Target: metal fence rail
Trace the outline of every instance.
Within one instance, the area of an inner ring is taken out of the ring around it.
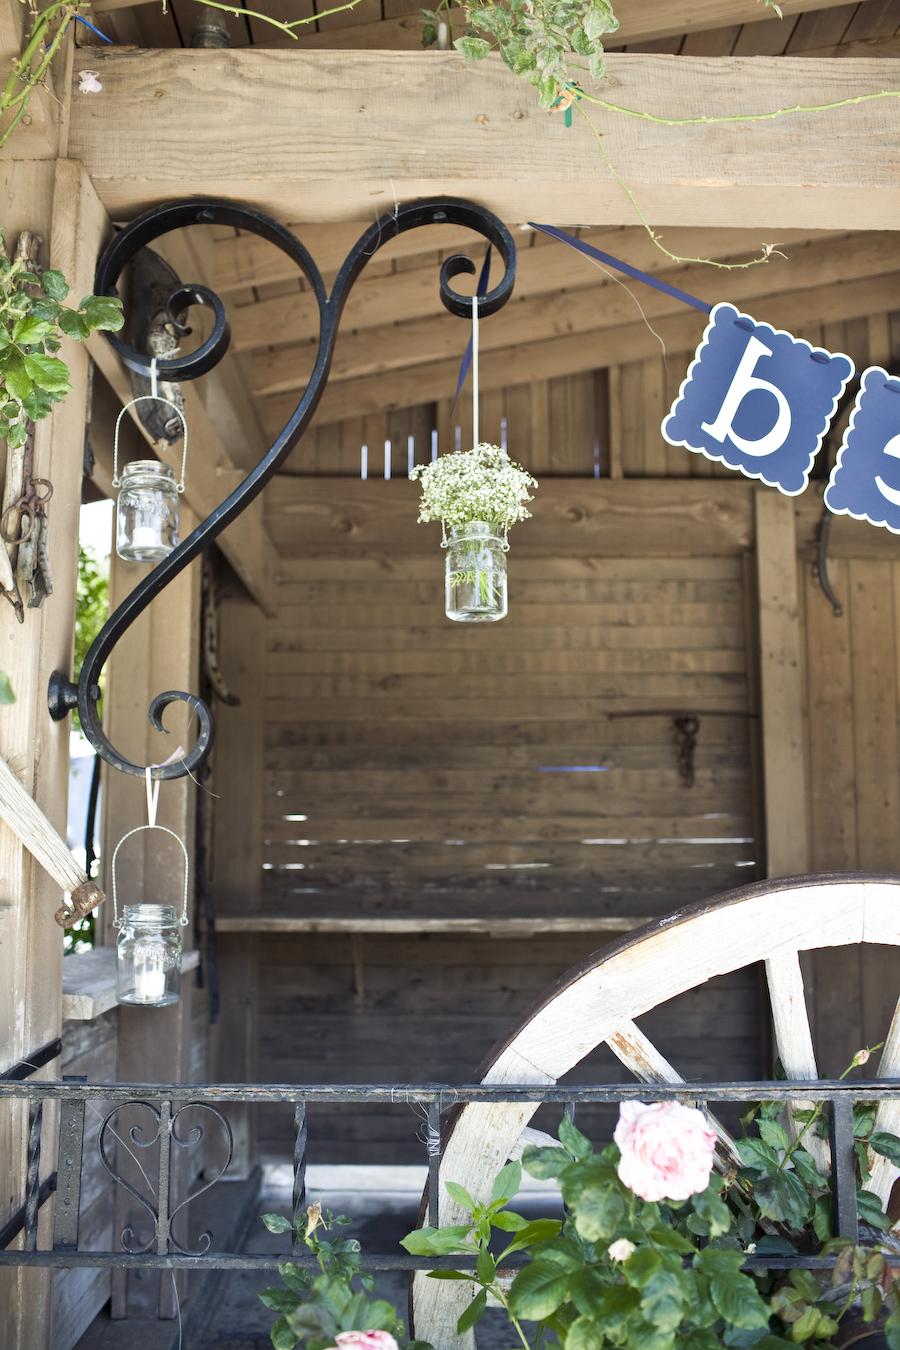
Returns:
[[[428,1223],[437,1225],[441,1152],[451,1110],[467,1103],[511,1103],[557,1104],[572,1113],[576,1107],[636,1100],[675,1100],[695,1104],[770,1101],[821,1102],[827,1104],[831,1143],[834,1232],[855,1242],[860,1241],[853,1122],[854,1105],[900,1098],[900,1079],[848,1083],[831,1079],[806,1082],[578,1085],[573,1086],[396,1084],[329,1085],[95,1084],[81,1081],[35,1082],[0,1080],[0,1112],[5,1102],[28,1101],[31,1114],[24,1206],[0,1231],[0,1266],[18,1266],[224,1270],[271,1269],[288,1258],[305,1265],[309,1259],[296,1237],[290,1250],[271,1255],[214,1250],[209,1233],[187,1247],[173,1234],[173,1220],[194,1200],[226,1176],[232,1155],[231,1127],[222,1109],[229,1105],[280,1104],[294,1108],[293,1214],[298,1219],[305,1204],[309,1106],[382,1105],[416,1106],[427,1118],[427,1137],[421,1141],[428,1165]],[[82,1177],[85,1158],[85,1109],[100,1101],[106,1106],[96,1143],[99,1160],[114,1182],[128,1191],[153,1225],[151,1237],[142,1243],[130,1227],[122,1230],[119,1251],[79,1250]],[[211,1180],[181,1196],[173,1195],[173,1152],[194,1147],[207,1137],[209,1126],[219,1130],[226,1158]],[[112,1122],[126,1108],[142,1114],[146,1124],[131,1124],[126,1152],[134,1157],[133,1149],[159,1149],[150,1199],[129,1182],[119,1165],[110,1141],[123,1142]],[[462,1257],[425,1258],[389,1252],[365,1254],[364,1267],[371,1270],[412,1270],[469,1267],[475,1262]],[[41,1145],[45,1104],[58,1104],[58,1139],[55,1171],[41,1179]],[[751,1256],[747,1268],[828,1267],[835,1258]],[[38,1248],[39,1209],[56,1192],[51,1246]],[[203,1115],[204,1123],[188,1124],[188,1113]],[[9,1247],[24,1234],[21,1246]]]

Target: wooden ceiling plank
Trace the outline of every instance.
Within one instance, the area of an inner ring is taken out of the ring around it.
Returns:
[[[579,118],[571,129],[538,108],[532,89],[493,57],[468,66],[457,53],[308,53],[253,48],[221,51],[94,52],[86,57],[101,74],[103,98],[73,100],[68,153],[83,162],[107,210],[121,218],[156,202],[189,195],[231,195],[287,218],[355,219],[403,200],[447,191],[481,200],[503,219],[526,219],[538,207],[554,221],[590,224],[633,223],[633,202],[603,169],[592,130]],[[728,225],[741,218],[768,228],[890,228],[900,209],[900,143],[897,136],[897,103],[877,95],[900,84],[900,67],[891,60],[744,60],[610,54],[609,83],[595,85],[600,95],[613,89],[624,107],[645,107],[651,89],[655,120],[621,117],[608,138],[618,171],[649,218],[657,223]],[[818,104],[825,89],[830,100],[872,94],[877,100],[814,115],[771,119],[754,125],[751,152],[744,122],[677,127],[660,124],[665,117],[725,118],[758,110]],[[192,127],[189,138],[159,137],[158,128],[176,120]],[[244,117],[234,124],[234,87],[241,87]],[[75,79],[87,62],[76,54]],[[258,126],[270,128],[261,142]]]
[[[690,351],[700,339],[704,325],[703,315],[684,309],[653,321],[653,332],[642,322],[517,346],[486,354],[481,370],[481,386],[485,391],[650,357],[660,351],[657,333],[670,353]],[[452,395],[459,369],[458,357],[328,386],[317,414],[320,423],[419,403]],[[767,297],[754,307],[761,319],[793,331],[813,323],[845,320],[900,309],[900,271],[888,275]],[[262,404],[263,422],[272,431],[279,428],[286,420],[297,398],[287,393],[267,400]],[[295,455],[299,464],[303,454],[302,443]]]
[[[342,332],[382,326],[386,321],[401,322],[444,314],[438,290],[438,268],[431,266],[406,273],[359,279],[352,291],[342,319]],[[310,293],[287,295],[236,311],[233,316],[233,342],[235,350],[246,351],[277,345],[301,344],[318,341],[319,312]],[[593,286],[603,274],[587,260],[576,256],[541,235],[539,248],[528,248],[529,233],[516,234],[519,246],[515,295],[518,301],[533,295]],[[671,252],[716,260],[757,256],[765,238],[760,230],[686,230],[660,231],[662,241]],[[627,258],[631,264],[655,273],[671,268],[671,261],[641,228],[583,233],[583,237],[608,253]],[[800,246],[811,239],[835,238],[837,232],[778,231],[778,247]],[[474,254],[481,255],[482,240]]]

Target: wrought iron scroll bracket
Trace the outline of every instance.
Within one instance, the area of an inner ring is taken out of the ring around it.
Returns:
[[[53,673],[49,688],[50,715],[59,721],[77,706],[83,732],[101,758],[115,770],[142,777],[146,767],[130,761],[115,748],[103,730],[98,708],[101,673],[119,639],[157,596],[242,513],[267,484],[307,430],[327,384],[340,318],[351,288],[369,261],[386,242],[411,229],[434,224],[467,227],[493,245],[502,259],[505,271],[495,287],[478,300],[479,315],[486,318],[499,310],[512,294],[516,269],[515,243],[506,227],[487,209],[468,201],[444,197],[404,203],[379,219],[363,233],[342,263],[329,295],[315,261],[300,241],[281,224],[254,209],[223,200],[192,199],[153,208],[119,231],[101,256],[95,278],[95,293],[113,296],[124,269],[137,252],[171,231],[195,225],[225,224],[259,236],[283,251],[298,267],[317,301],[320,321],[316,361],[305,390],[281,431],[240,485],[138,585],[110,617],[86,655],[77,685],[61,672]],[[213,310],[212,332],[194,351],[157,362],[158,377],[172,381],[191,380],[207,373],[224,357],[231,336],[223,301],[206,286],[184,285],[169,300],[170,313],[198,303]],[[210,753],[214,736],[213,714],[201,698],[171,689],[154,697],[149,710],[149,722],[162,732],[165,710],[174,702],[186,703],[197,716],[199,730],[194,744],[181,761],[151,767],[154,779],[172,779],[197,773]],[[447,311],[461,318],[472,317],[472,297],[456,290],[452,283],[456,276],[475,273],[474,263],[457,254],[442,263],[439,279],[440,298]],[[108,340],[129,370],[149,377],[150,358],[110,333]]]

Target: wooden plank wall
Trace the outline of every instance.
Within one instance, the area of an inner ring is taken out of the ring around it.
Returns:
[[[710,513],[699,556],[685,549],[693,492],[621,484],[646,499],[657,529],[652,539],[633,532],[634,508],[618,507],[609,485],[569,477],[548,483],[536,503],[536,518],[512,534],[510,618],[500,626],[448,625],[442,611],[442,560],[437,529],[416,526],[413,484],[306,478],[269,493],[269,525],[283,559],[267,641],[262,914],[289,917],[534,917],[535,937],[265,935],[259,938],[259,1076],[265,1080],[468,1080],[491,1045],[559,974],[597,945],[597,936],[553,934],[553,920],[570,915],[635,919],[754,879],[758,857],[753,820],[751,738],[744,571],[751,495],[737,484],[709,485],[711,497],[734,500],[734,512]],[[745,971],[657,1015],[650,1032],[688,1075],[758,1072],[760,1040],[755,974]],[[334,1159],[416,1157],[412,1115],[394,1111],[329,1119],[326,1145]],[[702,717],[694,786],[688,789],[679,774],[672,713],[693,710]],[[282,1112],[260,1119],[262,1156],[287,1148],[290,1123]],[[617,1071],[600,1057],[584,1072],[602,1079]]]

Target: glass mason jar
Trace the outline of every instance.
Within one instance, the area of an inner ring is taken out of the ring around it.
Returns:
[[[119,556],[127,561],[156,563],[168,556],[179,543],[179,494],[173,470],[168,466],[153,459],[129,463],[123,471],[117,503],[116,549]]]
[[[142,903],[124,906],[117,942],[116,989],[118,1003],[160,1007],[177,1003],[180,993],[182,937],[174,906]]]
[[[445,567],[445,611],[448,618],[457,622],[493,622],[503,619],[508,612],[507,585],[506,542],[494,523],[476,521],[460,526],[450,526],[447,532]]]

